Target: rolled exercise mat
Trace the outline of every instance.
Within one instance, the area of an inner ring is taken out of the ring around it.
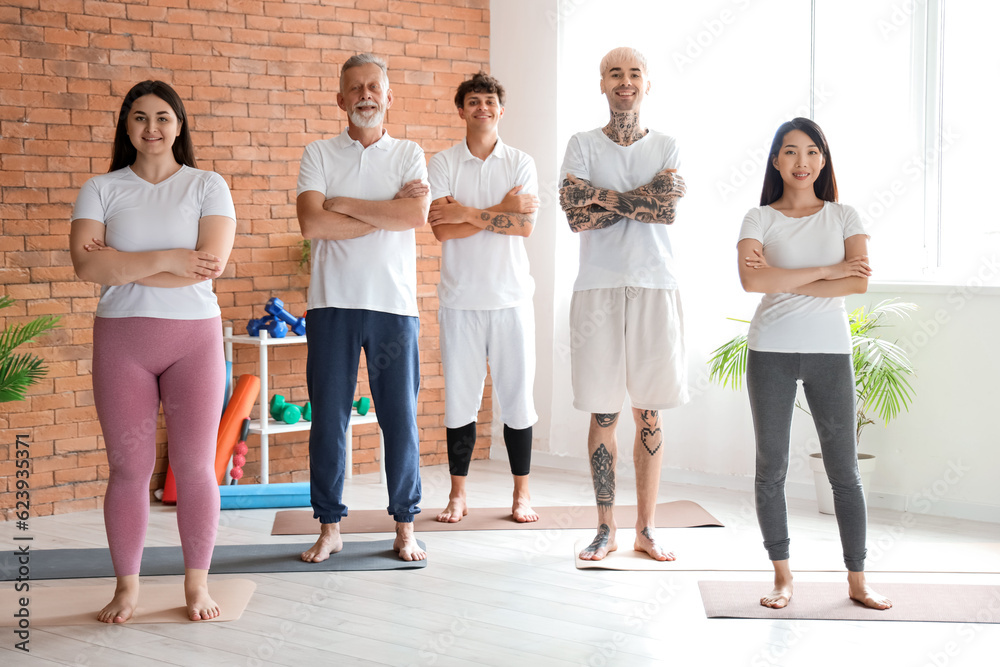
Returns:
[[[311,505],[309,481],[298,483],[246,484],[220,486],[221,510],[295,507],[307,507]],[[312,511],[308,510],[311,518]]]

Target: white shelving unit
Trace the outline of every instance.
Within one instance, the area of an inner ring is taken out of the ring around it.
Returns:
[[[227,361],[233,362],[232,348],[233,344],[257,346],[259,351],[260,389],[259,401],[260,407],[260,418],[251,421],[249,433],[260,435],[260,484],[268,484],[268,459],[269,435],[274,434],[308,431],[311,427],[311,422],[302,420],[295,424],[286,424],[271,418],[269,414],[268,365],[268,350],[272,347],[286,345],[303,344],[307,342],[306,335],[301,336],[291,335],[281,338],[272,338],[262,329],[259,337],[246,335],[233,335],[233,328],[227,325],[224,329],[225,356]],[[369,412],[365,415],[359,415],[356,411],[351,414],[346,433],[346,457],[345,474],[348,479],[353,476],[353,449],[352,426],[377,423],[377,418],[374,412]],[[380,482],[385,483],[384,460],[384,441],[382,433],[379,429],[381,451],[379,460]],[[230,371],[230,386],[234,387]]]

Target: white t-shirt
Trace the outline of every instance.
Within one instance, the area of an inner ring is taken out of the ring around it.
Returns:
[[[534,291],[534,282],[529,272],[529,264],[522,237],[503,235],[483,230],[469,237],[443,242],[440,282],[438,286],[440,306],[457,309],[488,310],[512,307],[530,302]],[[508,146],[498,139],[493,151],[484,161],[470,153],[465,140],[433,156],[428,167],[432,200],[452,196],[461,204],[484,210],[500,203],[507,192],[517,185],[523,186],[519,194],[538,194],[536,169],[532,158],[523,152]]]
[[[311,276],[307,303],[310,309],[328,307],[371,310],[414,317],[419,316],[416,299],[416,247],[414,230],[392,231],[379,229],[367,235],[349,240],[313,240],[311,244]],[[346,129],[340,135],[310,143],[304,150],[298,177],[297,194],[317,190],[327,198],[343,196],[367,200],[391,200],[407,182],[418,179],[427,182],[427,171],[423,150],[413,141],[393,139],[385,131],[379,140],[366,148],[350,137]]]
[[[667,225],[645,223],[624,217],[619,222],[607,228],[585,231],[578,234],[580,241],[580,267],[573,291],[629,286],[675,290],[678,286],[674,274],[674,263]],[[576,134],[570,139],[560,173],[560,186],[568,173],[588,181],[596,187],[625,192],[650,182],[657,173],[668,168],[679,168],[679,152],[674,138],[651,130],[642,139],[627,147],[616,144],[599,129]]]
[[[161,183],[153,184],[139,177],[128,167],[91,178],[84,184],[78,195],[71,219],[93,219],[104,224],[106,244],[122,252],[141,252],[181,248],[195,250],[197,245],[200,218],[217,214],[235,220],[236,214],[230,191],[224,179],[218,173],[183,167]],[[95,316],[108,318],[141,317],[196,320],[220,316],[220,310],[209,279],[189,286],[169,288],[146,286],[135,283],[103,287]]]
[[[764,256],[770,266],[786,269],[808,268],[835,264],[845,259],[844,241],[853,235],[867,234],[858,213],[850,206],[827,201],[819,212],[802,218],[789,218],[769,206],[754,208],[747,213],[742,224],[739,239],[753,239],[762,243]],[[852,349],[849,323],[845,307],[845,297],[819,297],[782,293],[764,295],[749,326],[748,343],[750,349],[767,352],[851,354]]]

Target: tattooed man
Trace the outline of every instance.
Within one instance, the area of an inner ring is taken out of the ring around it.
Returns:
[[[572,231],[580,235],[580,265],[571,306],[571,360],[575,408],[591,413],[588,448],[598,512],[598,535],[580,554],[581,559],[600,560],[617,548],[614,516],[617,421],[627,390],[636,426],[634,450],[638,513],[634,548],[657,560],[674,560],[674,556],[655,540],[654,515],[663,453],[660,411],[687,403],[688,397],[680,299],[672,270],[672,253],[667,227],[675,221],[677,200],[685,194],[685,185],[677,170],[679,163],[675,139],[641,126],[639,109],[650,88],[645,57],[632,48],[616,48],[601,60],[601,90],[609,103],[610,121],[605,127],[572,136],[565,155],[560,201]]]
[[[538,203],[536,166],[530,156],[501,142],[497,126],[504,113],[504,88],[496,79],[481,72],[459,85],[455,98],[459,116],[466,123],[466,139],[432,157],[428,169],[432,200],[429,217],[435,237],[443,243],[439,303],[440,348],[445,380],[445,422],[451,485],[448,507],[436,517],[441,522],[459,522],[468,511],[465,482],[476,438],[476,420],[483,393],[488,358],[494,390],[497,394],[514,487],[512,514],[519,523],[539,520],[531,506],[528,487],[533,425],[537,420],[531,393],[535,370],[533,296],[534,285],[522,239],[532,233]]]

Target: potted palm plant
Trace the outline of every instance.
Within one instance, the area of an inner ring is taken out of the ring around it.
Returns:
[[[48,371],[38,356],[28,353],[14,354],[14,350],[20,345],[31,341],[58,325],[59,316],[43,316],[26,323],[12,325],[0,332],[0,402],[24,400],[27,389]],[[1,296],[0,301],[0,310],[13,304],[15,300],[8,296]]]
[[[859,446],[863,429],[877,418],[887,424],[901,413],[907,411],[913,399],[913,388],[907,379],[915,373],[905,350],[895,343],[882,338],[879,331],[890,325],[884,321],[886,317],[906,318],[917,308],[916,304],[885,300],[870,308],[860,307],[849,314],[854,372],[856,384],[857,438]],[[715,350],[710,360],[710,380],[738,391],[741,387],[746,368],[747,352],[747,335],[739,334]],[[822,464],[822,454],[812,452],[809,463],[814,473],[820,512],[833,514],[832,492]],[[859,454],[859,464],[863,478],[869,476],[874,466],[874,455]],[[797,407],[806,410],[797,402]]]

